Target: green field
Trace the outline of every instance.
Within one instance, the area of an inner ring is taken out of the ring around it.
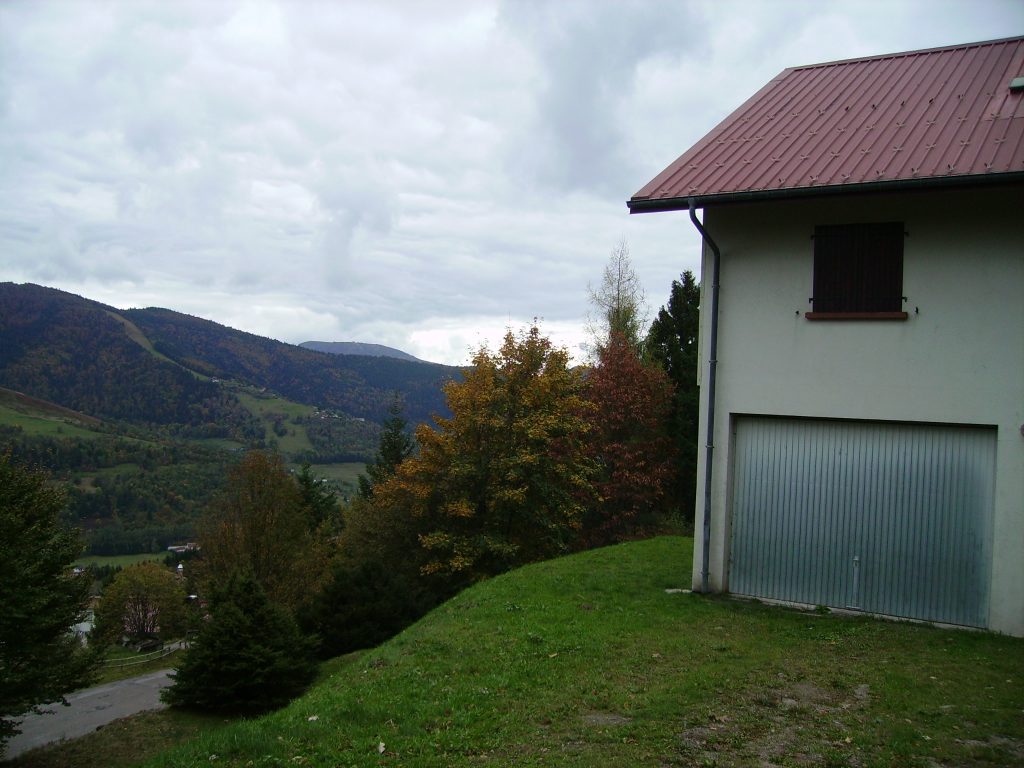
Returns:
[[[358,489],[358,476],[365,473],[366,464],[361,462],[351,462],[347,463],[311,465],[311,472],[316,476],[335,483],[349,496],[353,495]]]
[[[102,433],[91,430],[64,418],[36,413],[5,405],[0,405],[0,424],[22,428],[26,434],[53,437],[68,437],[90,439],[102,437]]]
[[[507,766],[760,765],[773,759],[807,765],[1018,765],[1024,752],[1024,640],[903,623],[800,612],[755,603],[666,592],[689,583],[691,540],[665,538],[598,550],[521,569],[464,592],[391,641],[341,671],[284,710],[194,741],[150,763],[161,766],[206,764],[214,753],[219,765],[244,766],[258,760],[323,765]]]
[[[245,450],[246,446],[244,443],[226,438],[198,438],[189,440],[189,442],[209,448],[236,452]]]
[[[98,566],[124,567],[147,561],[161,561],[170,553],[166,552],[108,556],[90,555],[84,556],[74,561],[74,565],[82,567],[91,566]]]
[[[264,423],[266,440],[273,439],[277,441],[279,451],[285,454],[314,449],[306,433],[304,426],[292,423],[291,419],[298,417],[309,417],[315,408],[275,396],[267,395],[256,395],[238,390],[235,395],[244,406]],[[273,433],[274,414],[284,415],[283,426],[288,430],[286,434],[280,436]]]

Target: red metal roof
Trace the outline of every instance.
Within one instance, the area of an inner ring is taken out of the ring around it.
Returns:
[[[1011,81],[1024,76],[1024,37],[787,68],[630,199],[630,212],[687,208],[691,196],[696,207],[744,199],[878,189],[909,184],[966,183],[1024,179],[1024,89],[1010,89]]]

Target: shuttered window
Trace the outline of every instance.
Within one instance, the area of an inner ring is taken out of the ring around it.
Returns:
[[[814,242],[813,311],[807,314],[808,319],[879,318],[901,319],[906,317],[902,307],[904,226],[901,222],[886,222],[837,225],[822,225],[815,227]]]

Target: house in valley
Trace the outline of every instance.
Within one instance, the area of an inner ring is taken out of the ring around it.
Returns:
[[[700,448],[693,571],[693,588],[809,605],[822,605],[1024,635],[1024,37],[787,68],[627,201],[631,213],[685,211],[703,236],[700,356]]]

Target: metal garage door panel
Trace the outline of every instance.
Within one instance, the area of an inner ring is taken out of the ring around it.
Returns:
[[[738,420],[734,469],[730,590],[736,593],[811,604],[857,608],[878,613],[975,626],[987,624],[991,516],[996,442],[995,430],[987,428],[745,417]]]

